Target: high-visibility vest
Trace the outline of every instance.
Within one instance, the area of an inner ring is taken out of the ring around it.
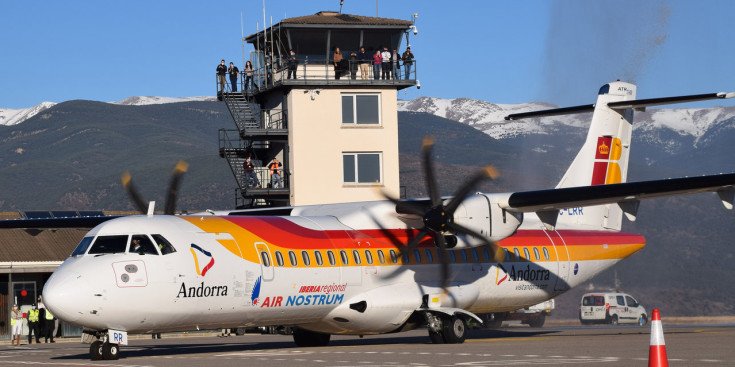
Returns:
[[[13,310],[12,313],[11,326],[16,324],[19,319],[21,318],[20,316],[20,312],[17,310]]]
[[[38,322],[39,316],[39,310],[37,309],[33,309],[29,310],[28,318],[29,322]]]
[[[52,320],[54,319],[54,315],[47,309],[45,311],[45,319],[48,320]]]

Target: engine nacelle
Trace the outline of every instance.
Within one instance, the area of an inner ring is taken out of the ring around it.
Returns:
[[[523,212],[510,212],[499,207],[498,202],[502,200],[502,194],[495,195],[478,193],[468,196],[460,205],[454,213],[454,222],[469,228],[485,236],[490,240],[495,242],[513,235],[521,224],[523,220]],[[471,236],[459,236],[457,247],[469,247],[481,245],[481,241]]]

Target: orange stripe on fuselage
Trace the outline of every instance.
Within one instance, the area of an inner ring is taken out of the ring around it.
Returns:
[[[276,251],[308,251],[312,256],[315,250],[344,250],[355,249],[373,251],[380,249],[400,249],[417,234],[418,230],[395,229],[345,230],[333,230],[323,231],[303,227],[282,217],[181,217],[205,231],[211,233],[229,233],[236,241],[218,240],[222,245],[235,255],[252,262],[259,263],[259,258],[253,245],[257,242],[267,243],[273,257]],[[626,233],[602,231],[561,230],[556,233],[563,238],[571,261],[614,259],[622,259],[644,248],[645,242],[643,236]],[[520,261],[557,261],[556,251],[552,251],[553,244],[545,232],[540,230],[519,230],[515,235],[498,242],[499,246],[513,253],[513,248],[518,248],[523,257],[523,249],[527,248],[531,254],[535,246],[541,252],[545,246],[549,251],[551,257],[547,260],[542,256],[537,260],[532,255],[530,259],[517,259]],[[421,243],[420,248],[430,248],[436,260],[436,254],[431,236],[427,236]],[[482,253],[477,261],[473,261],[470,255],[468,262],[486,262]],[[566,252],[561,251],[560,260],[567,260]],[[559,238],[554,236],[557,246],[561,245]],[[384,265],[394,265],[389,262]]]

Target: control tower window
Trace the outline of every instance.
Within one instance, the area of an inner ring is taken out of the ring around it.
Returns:
[[[382,158],[381,153],[343,153],[343,182],[349,184],[373,184],[382,182],[381,169]]]
[[[380,101],[379,94],[341,94],[342,106],[342,125],[380,125]]]

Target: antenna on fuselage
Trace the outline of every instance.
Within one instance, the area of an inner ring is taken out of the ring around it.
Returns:
[[[148,218],[149,217],[153,216],[155,207],[155,201],[150,201],[149,204],[147,214]]]

